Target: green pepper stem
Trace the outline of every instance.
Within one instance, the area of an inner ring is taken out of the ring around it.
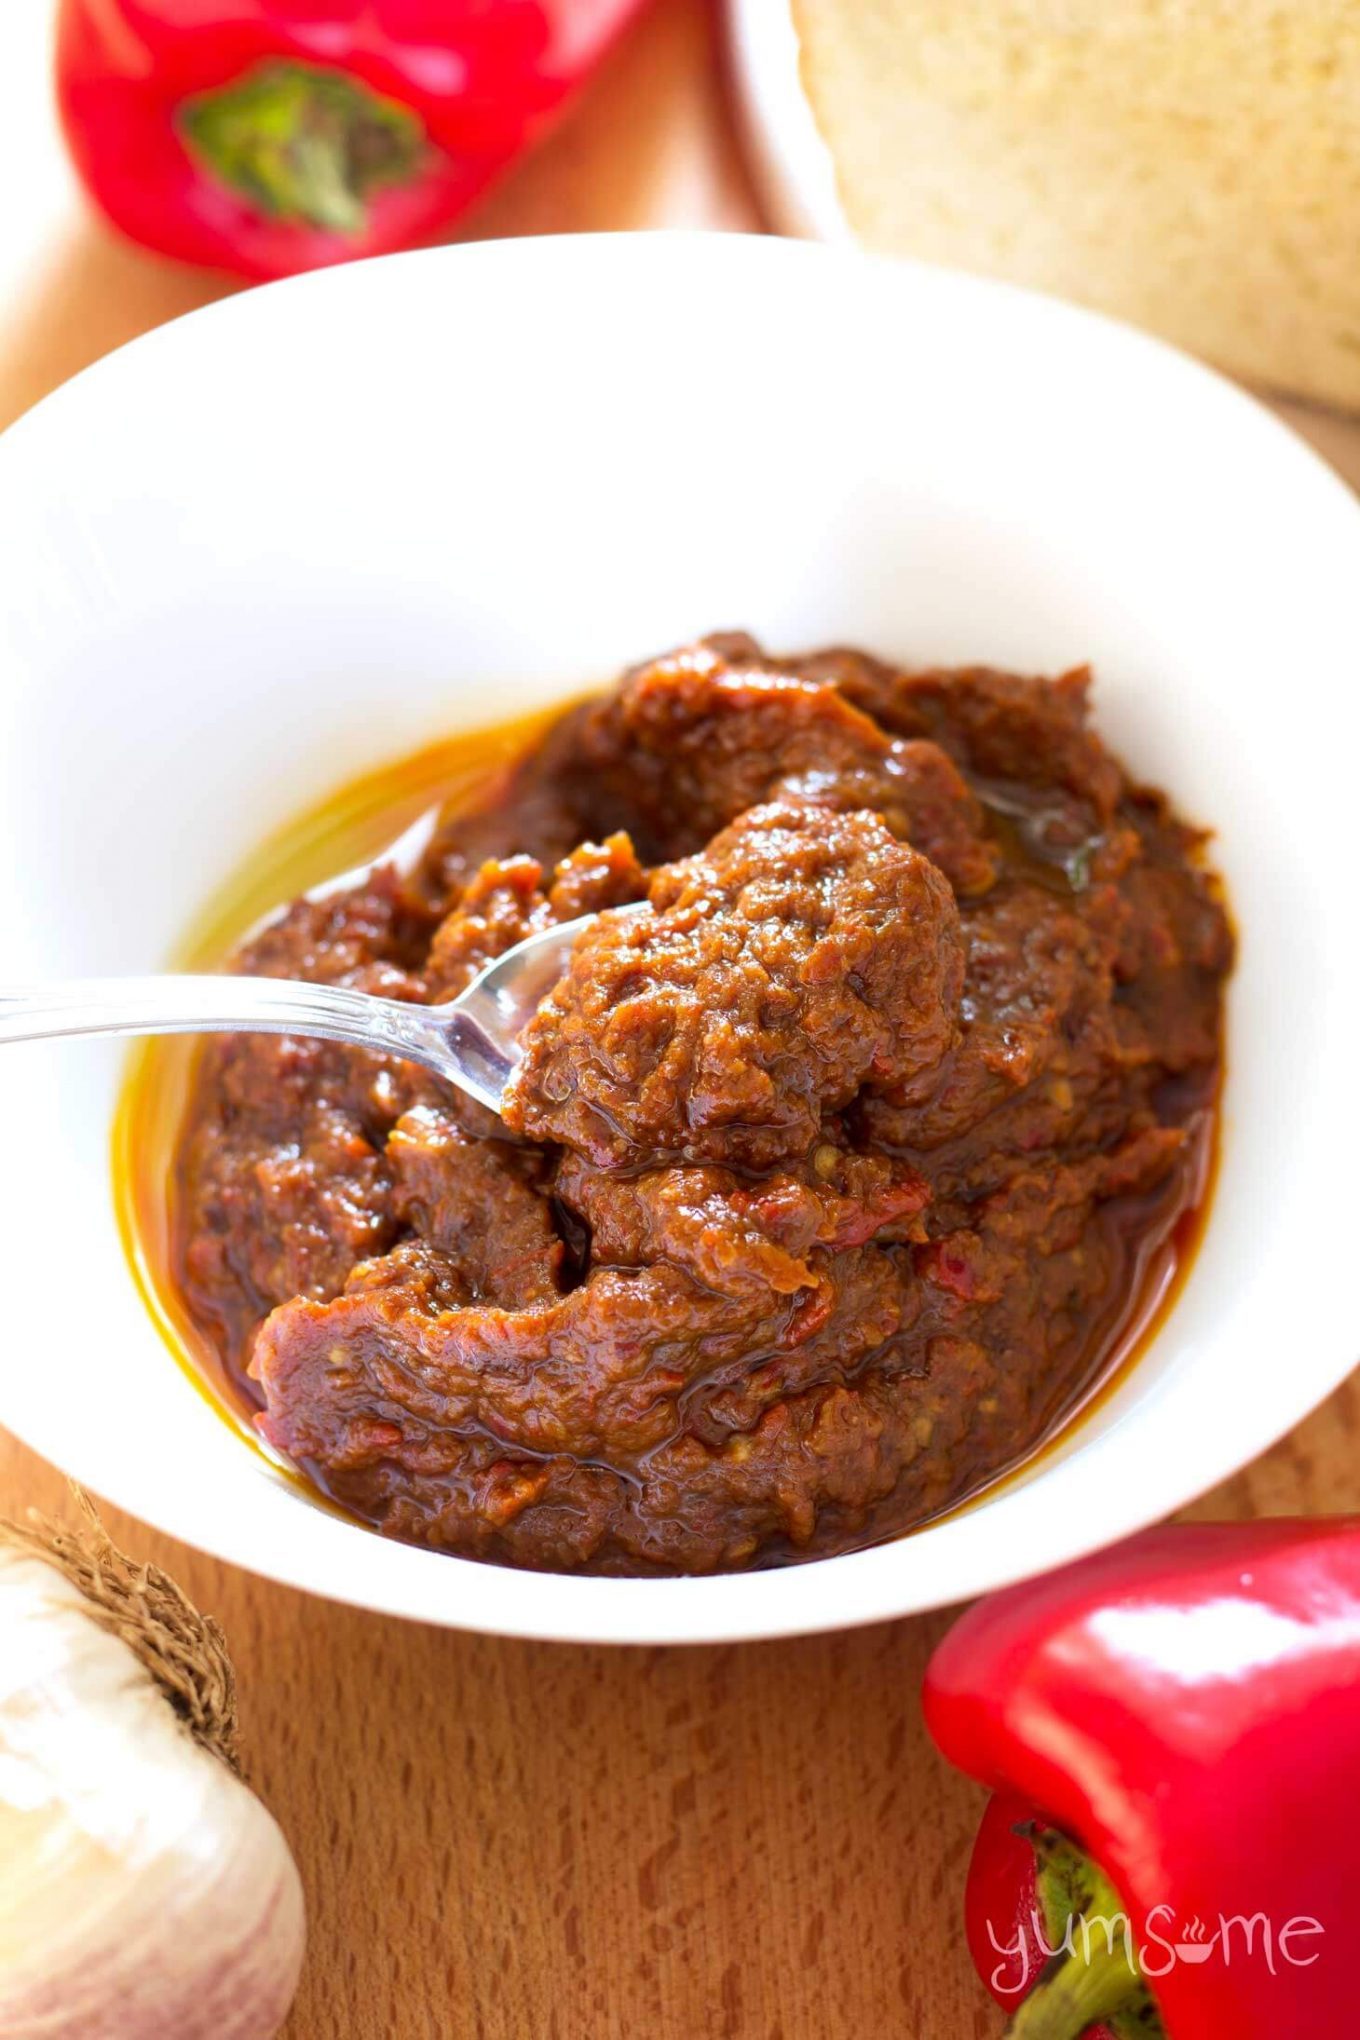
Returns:
[[[1065,1952],[1056,1956],[1006,2027],[1007,2040],[1078,2040],[1090,2025],[1126,2014],[1140,2014],[1148,2002],[1146,1989],[1120,1949],[1104,1947],[1086,1952]]]
[[[369,196],[381,188],[406,181],[418,173],[427,156],[426,130],[417,113],[338,70],[287,61],[261,63],[228,85],[186,101],[179,112],[179,127],[189,153],[205,170],[267,217],[349,236],[358,235],[367,224]]]
[[[1119,2040],[1165,2040],[1157,2008],[1139,1969],[1127,1916],[1113,1886],[1100,1867],[1063,1833],[1039,1823],[1027,1823],[1016,1831],[1030,1839],[1036,1858],[1036,1888],[1048,1947],[1058,1950],[1006,2028],[1008,2040],[1077,2040],[1094,2023],[1108,2023]]]

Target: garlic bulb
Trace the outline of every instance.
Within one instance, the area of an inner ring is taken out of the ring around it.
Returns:
[[[304,1940],[303,1900],[297,1869],[275,1821],[233,1769],[234,1701],[230,1669],[215,1625],[203,1621],[163,1574],[130,1565],[96,1527],[94,1537],[7,1531],[0,1545],[0,2040],[263,2040],[279,2031],[296,1988]]]

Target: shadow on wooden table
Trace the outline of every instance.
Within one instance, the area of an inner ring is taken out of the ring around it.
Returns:
[[[8,423],[91,362],[155,326],[224,295],[234,287],[229,280],[154,256],[117,238],[93,218],[73,217],[22,302],[9,310],[0,342],[0,427]]]

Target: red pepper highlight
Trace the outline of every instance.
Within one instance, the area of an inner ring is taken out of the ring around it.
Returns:
[[[1011,2032],[1030,2040],[1070,2040],[1103,2021],[1117,2036],[1163,2032],[1177,2040],[1274,2040],[1294,2032],[1314,2040],[1352,2040],[1360,2025],[1351,1943],[1360,1879],[1354,1812],[1360,1790],[1360,1521],[1335,1519],[1165,1527],[979,1603],[947,1635],[926,1671],[926,1724],[945,1757],[1007,1799],[990,1809],[975,1854],[968,1902],[970,1947],[989,1988],[1014,2010]],[[1038,1974],[1010,1951],[1037,1907],[1050,1953]],[[1076,1951],[1063,1944],[1070,1920]]]
[[[449,225],[539,134],[641,4],[641,0],[60,0],[57,34],[57,97],[70,152],[87,189],[113,222],[135,240],[180,259],[256,278],[272,277],[413,244]]]

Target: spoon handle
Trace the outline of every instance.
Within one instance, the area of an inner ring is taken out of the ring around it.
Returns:
[[[509,1065],[474,1021],[448,1007],[431,1008],[382,998],[349,988],[262,977],[171,975],[66,981],[30,986],[0,987],[0,1044],[62,1037],[231,1032],[275,1033],[319,1037],[419,1061],[497,1111]]]

